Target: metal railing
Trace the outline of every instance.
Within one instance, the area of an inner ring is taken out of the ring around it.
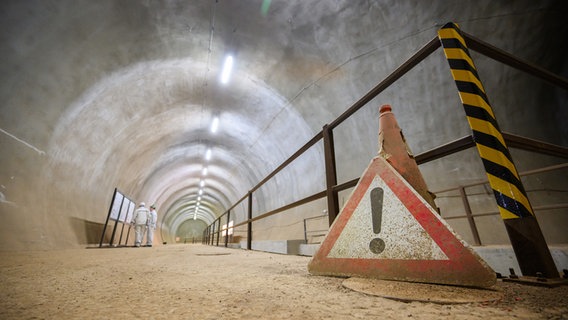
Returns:
[[[328,217],[327,210],[324,210],[325,213],[321,215],[307,218],[303,219],[304,233],[304,240],[307,245],[309,243],[308,238],[309,237],[322,237],[326,235],[329,229],[328,228],[324,229],[320,229],[312,230],[308,227],[308,221],[320,219]]]
[[[226,216],[226,222],[229,223],[231,211],[246,200],[248,205],[248,217],[245,221],[235,224],[234,228],[247,225],[247,249],[251,250],[252,236],[252,222],[266,218],[286,210],[323,198],[327,196],[329,226],[339,213],[338,192],[354,187],[357,183],[359,178],[338,184],[334,148],[333,129],[338,126],[426,58],[442,45],[436,36],[405,62],[350,107],[336,119],[329,124],[324,125],[322,130],[261,181],[206,228],[203,234],[203,244],[218,245],[222,235],[220,229],[222,218]],[[281,207],[254,217],[252,211],[252,202],[254,192],[322,139],[324,144],[326,183],[326,190],[314,194]],[[463,36],[469,48],[481,54],[546,81],[558,87],[568,90],[568,80],[510,54],[463,32]],[[517,148],[568,159],[568,148],[509,134],[503,133],[504,137],[510,148]],[[462,138],[420,154],[414,157],[419,165],[475,146],[472,136],[466,136]],[[228,243],[228,237],[225,237],[225,247]]]
[[[477,217],[500,215],[498,210],[488,212],[474,213],[471,208],[466,191],[467,188],[488,184],[488,180],[481,180],[468,184],[433,192],[437,195],[448,192],[455,191],[459,191],[460,196],[465,210],[465,215],[445,216],[441,215],[445,220],[460,219],[467,219],[473,239],[473,245],[482,245],[482,243],[476,223],[474,218]],[[563,169],[568,168],[568,163],[560,164],[518,173],[521,177]],[[568,203],[557,203],[557,204],[533,206],[534,211],[568,208]]]

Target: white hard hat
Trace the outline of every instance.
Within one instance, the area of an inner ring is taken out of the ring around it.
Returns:
[[[145,205],[144,201],[143,203],[142,201],[140,204],[141,207],[144,207]]]

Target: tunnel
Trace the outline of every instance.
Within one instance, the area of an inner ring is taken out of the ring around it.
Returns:
[[[0,250],[48,250],[97,246],[100,240],[108,243],[113,224],[105,225],[115,188],[134,203],[155,204],[159,211],[155,242],[159,245],[203,240],[205,230],[232,207],[231,218],[237,224],[247,220],[247,203],[235,204],[305,144],[433,38],[444,24],[452,21],[469,34],[552,73],[567,77],[565,5],[564,1],[433,1],[199,1],[4,1],[1,5],[2,76],[0,127],[0,210],[3,217]],[[338,183],[358,178],[377,152],[379,105],[391,104],[413,154],[420,154],[471,133],[445,57],[438,50],[346,120],[334,132]],[[566,91],[473,51],[472,56],[503,131],[566,148],[568,144]],[[326,189],[325,151],[320,141],[255,191],[251,209],[255,217]],[[537,216],[548,244],[566,244],[567,207],[547,208],[546,204],[563,203],[567,190],[565,166],[557,171],[529,177],[525,182],[534,206],[545,206]],[[471,183],[486,176],[479,157],[473,148],[420,166],[425,179],[433,192]],[[320,199],[255,222],[254,240],[304,239],[303,220],[327,212],[327,202]],[[522,150],[512,150],[519,172],[560,164],[566,159]],[[483,244],[509,244],[499,215],[477,217]],[[486,184],[472,191],[472,202],[482,213],[496,208]],[[455,195],[438,194],[436,202],[446,216],[458,215]],[[447,220],[469,242],[474,242],[464,219]],[[236,238],[247,239],[246,226],[234,229]],[[349,189],[339,194],[339,207],[349,198]]]

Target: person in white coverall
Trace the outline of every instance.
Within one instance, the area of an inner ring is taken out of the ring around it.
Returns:
[[[146,247],[152,247],[153,238],[154,230],[156,229],[157,219],[157,213],[155,205],[152,205],[150,208],[148,223],[147,230]]]
[[[135,227],[135,247],[140,247],[145,233],[149,218],[150,214],[149,210],[145,207],[145,203],[141,202],[138,209],[135,212],[132,220],[131,220]]]

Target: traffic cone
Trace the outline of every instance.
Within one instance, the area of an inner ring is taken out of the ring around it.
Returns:
[[[379,126],[379,156],[383,157],[388,163],[392,165],[395,169],[434,209],[439,211],[434,201],[435,196],[429,191],[412,153],[406,142],[403,134],[395,118],[390,105],[384,105],[380,107]]]

